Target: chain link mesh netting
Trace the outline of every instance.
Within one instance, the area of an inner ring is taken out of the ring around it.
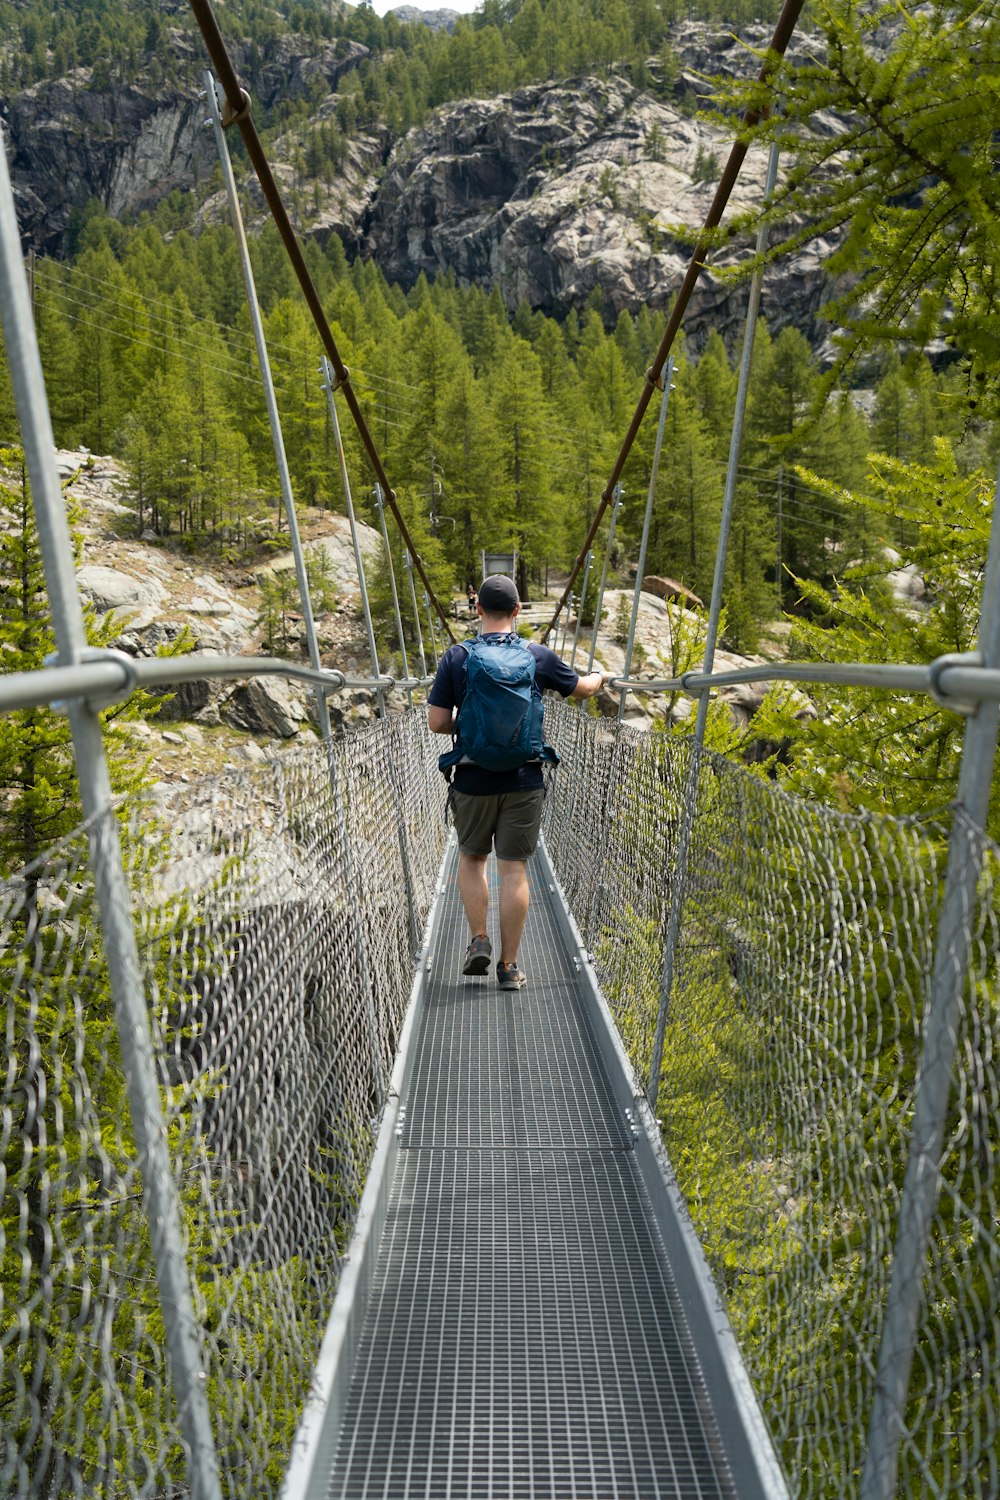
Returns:
[[[546,806],[546,841],[640,1079],[648,1082],[672,901],[680,907],[680,936],[669,1003],[659,1104],[665,1142],[795,1495],[834,1499],[858,1494],[900,1201],[947,849],[946,829],[928,822],[845,816],[782,793],[771,783],[710,754],[701,756],[693,818],[685,829],[685,805],[694,785],[691,742],[627,729],[619,734],[569,705],[553,705],[546,724],[564,759]],[[952,1095],[938,1171],[940,1196],[925,1262],[924,1302],[906,1408],[897,1494],[994,1498],[1000,1491],[1000,1337],[997,1154],[1000,1113],[1000,854],[978,835],[983,871],[972,927],[972,961],[965,981]],[[678,851],[687,841],[686,869],[678,871]]]
[[[208,1376],[208,1395],[227,1497],[276,1494],[304,1403],[374,1142],[374,1130],[412,981],[413,942],[429,908],[444,842],[443,798],[422,712],[415,712],[338,740],[331,766],[322,747],[194,785],[131,813],[122,825],[157,1063]],[[4,1184],[0,1276],[0,1493],[15,1496],[178,1496],[190,1493],[164,1351],[164,1339],[88,860],[87,831],[0,888],[0,958],[4,981],[6,1064],[0,1095]]]

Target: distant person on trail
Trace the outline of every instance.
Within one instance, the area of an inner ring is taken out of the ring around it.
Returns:
[[[542,690],[553,689],[565,697],[585,699],[596,695],[606,678],[600,670],[581,677],[546,646],[520,640],[516,623],[521,601],[511,578],[495,574],[483,580],[475,607],[482,623],[479,637],[450,646],[440,661],[429,697],[428,721],[431,732],[455,736],[455,747],[441,756],[438,764],[446,776],[455,771],[448,797],[460,841],[459,888],[471,935],[461,972],[466,976],[481,976],[489,970],[492,950],[487,928],[489,896],[485,862],[494,847],[500,882],[499,911],[500,956],[495,969],[502,990],[519,991],[526,981],[517,957],[529,905],[527,861],[537,847],[544,797],[543,762],[557,763],[557,753],[542,740]]]

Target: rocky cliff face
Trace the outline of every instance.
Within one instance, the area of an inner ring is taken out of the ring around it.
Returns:
[[[622,309],[665,308],[683,275],[691,249],[673,226],[701,224],[732,140],[692,114],[692,94],[707,73],[757,67],[745,43],[690,22],[674,34],[677,103],[656,100],[619,77],[530,86],[508,95],[447,105],[400,141],[384,130],[353,139],[339,178],[332,185],[304,183],[291,166],[309,128],[320,128],[336,109],[336,80],[366,54],[361,44],[329,44],[285,36],[260,58],[235,57],[241,76],[249,77],[259,126],[278,98],[329,91],[312,110],[311,121],[275,143],[271,154],[279,184],[300,190],[301,230],[323,239],[337,231],[350,254],[375,258],[389,279],[411,286],[419,274],[451,269],[461,282],[498,287],[511,311],[521,302],[561,315],[601,288],[609,321]],[[73,209],[96,197],[115,216],[134,215],[176,188],[195,191],[216,165],[201,93],[204,62],[194,38],[173,32],[177,84],[154,83],[148,78],[101,89],[88,68],[22,93],[5,110],[9,149],[24,238],[42,252],[63,253]],[[816,344],[824,336],[818,312],[828,287],[822,266],[832,246],[818,242],[769,275],[763,304],[773,329],[794,322]],[[745,291],[707,273],[695,294],[686,327],[696,347],[710,325],[729,334],[741,320]],[[752,156],[745,165],[732,201],[734,209],[759,202],[766,163]],[[225,199],[220,193],[201,204],[201,220],[225,217]],[[257,195],[258,226],[265,208]],[[764,32],[748,41],[764,46]]]
[[[433,30],[453,30],[460,13],[450,8],[425,9],[411,5],[392,7],[391,13],[402,22],[413,24],[422,24]]]
[[[170,80],[144,72],[127,81],[108,81],[96,67],[79,67],[61,78],[40,83],[0,106],[22,237],[40,253],[60,255],[67,251],[73,212],[95,199],[113,216],[128,217],[150,208],[173,190],[196,191],[218,162],[212,133],[207,127],[202,77],[208,60],[190,35],[174,29],[168,34],[173,66]],[[286,36],[276,40],[253,62],[252,93],[257,116],[263,120],[279,98],[295,98],[321,87],[333,91],[340,76],[368,53],[360,43],[313,42]],[[231,50],[239,75],[250,78],[249,59],[237,46]]]
[[[377,260],[389,278],[409,286],[422,269],[430,276],[450,267],[461,281],[498,286],[511,311],[521,302],[561,315],[601,287],[607,312],[665,306],[677,288],[690,258],[690,245],[671,226],[701,224],[707,214],[731,141],[689,114],[644,95],[622,79],[583,78],[559,87],[537,86],[494,99],[469,101],[439,110],[428,125],[412,133],[393,153],[366,218],[365,251]],[[818,243],[769,276],[764,310],[774,328],[793,321],[815,342],[822,336],[817,312],[828,289],[822,266],[829,247]],[[739,323],[746,293],[709,274],[701,278],[686,325],[695,344],[711,325],[726,335]],[[731,201],[733,211],[760,203],[767,159],[749,156]]]

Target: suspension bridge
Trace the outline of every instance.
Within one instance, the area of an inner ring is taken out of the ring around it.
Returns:
[[[712,670],[755,305],[752,293],[705,667],[672,684],[637,683],[625,669],[619,692],[678,686],[699,699],[694,735],[679,741],[552,704],[546,726],[564,761],[550,785],[522,960],[530,984],[516,1000],[458,973],[465,936],[439,777],[419,695],[425,676],[403,677],[412,708],[390,716],[372,632],[372,676],[354,680],[322,666],[312,630],[309,666],[264,659],[133,660],[86,646],[5,158],[0,152],[0,301],[59,649],[44,671],[0,676],[0,711],[52,702],[69,716],[84,816],[78,830],[0,886],[0,942],[6,1051],[0,1103],[3,1216],[0,1226],[0,1489],[11,1496],[300,1497],[985,1497],[1000,1494],[1000,1202],[996,1179],[1000,1085],[1000,851],[984,833],[1000,701],[1000,522],[987,564],[979,650],[921,665]],[[800,800],[704,748],[704,713],[714,687],[752,676],[862,684],[930,696],[966,717],[957,802],[923,819],[848,815]],[[99,711],[141,686],[252,672],[296,675],[314,687],[322,743],[279,760],[122,803],[112,798]],[[252,119],[207,6],[196,4],[225,101],[207,81],[225,175],[225,119],[252,134]],[[382,711],[370,728],[333,736],[326,700],[346,687],[370,689]],[[670,385],[666,334],[630,433],[658,387],[663,418]],[[327,337],[326,394],[350,396],[349,379]],[[271,392],[268,399],[293,545],[299,544]],[[775,33],[778,56],[799,8],[789,5]],[[381,522],[393,495],[377,460]],[[601,504],[612,505],[629,437]],[[599,515],[577,562],[587,570]]]

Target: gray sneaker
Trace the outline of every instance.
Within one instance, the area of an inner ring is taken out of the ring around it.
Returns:
[[[498,985],[500,989],[508,991],[518,991],[526,984],[526,978],[516,962],[509,964],[498,962],[496,969]]]
[[[464,976],[481,976],[487,973],[490,965],[491,951],[491,943],[485,935],[476,935],[471,940],[466,953],[462,971]]]

